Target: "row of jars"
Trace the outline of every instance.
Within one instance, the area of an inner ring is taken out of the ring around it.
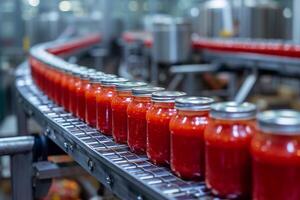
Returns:
[[[225,102],[215,103],[213,99],[205,97],[187,97],[184,92],[172,91],[166,91],[162,88],[149,86],[142,82],[132,82],[125,79],[82,67],[71,66],[61,69],[50,67],[32,58],[30,61],[33,80],[46,94],[58,104],[104,134],[111,135],[117,143],[127,143],[131,150],[138,154],[146,154],[153,163],[162,166],[169,166],[176,175],[186,180],[204,180],[214,195],[227,198],[233,198],[274,199],[300,199],[300,114],[295,111],[282,110],[261,112],[256,119],[256,106],[250,103],[239,104],[232,102]]]

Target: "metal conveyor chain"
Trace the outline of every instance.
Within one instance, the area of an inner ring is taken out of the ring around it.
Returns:
[[[17,71],[16,86],[18,94],[18,99],[28,116],[33,118],[45,129],[44,133],[74,159],[78,163],[93,176],[111,190],[118,196],[123,199],[137,199],[141,200],[146,199],[196,199],[211,200],[216,198],[210,196],[209,190],[205,186],[204,182],[191,182],[182,180],[171,173],[169,169],[156,166],[149,162],[146,156],[139,156],[129,151],[129,148],[125,145],[116,144],[111,138],[102,134],[95,129],[90,127],[48,99],[35,85],[32,81],[29,70],[28,63],[23,63]]]

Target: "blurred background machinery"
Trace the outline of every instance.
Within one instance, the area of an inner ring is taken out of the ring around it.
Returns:
[[[148,81],[155,85],[159,85],[172,89],[183,90],[189,94],[209,95],[221,99],[229,99],[239,101],[248,100],[256,102],[261,108],[280,107],[300,108],[299,95],[300,57],[300,24],[300,1],[296,0],[121,0],[19,0],[0,0],[0,136],[17,135],[15,114],[17,110],[13,105],[16,100],[13,86],[14,70],[27,56],[30,48],[39,43],[95,33],[101,35],[101,42],[88,50],[67,58],[68,62],[94,67],[109,73],[116,73],[127,78]],[[38,133],[44,128],[30,121],[29,132]],[[1,165],[4,169],[8,167],[8,158],[4,158]],[[4,170],[3,177],[9,177],[10,173]],[[70,187],[76,188],[71,182]]]

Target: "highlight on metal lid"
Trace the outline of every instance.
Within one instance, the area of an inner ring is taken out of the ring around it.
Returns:
[[[174,102],[177,97],[185,96],[186,94],[185,92],[175,91],[160,91],[152,93],[152,100],[158,102]]]
[[[87,80],[88,80],[90,76],[89,75],[87,72],[88,71],[80,71],[80,76],[79,74],[80,79]]]
[[[211,106],[210,116],[213,118],[228,119],[248,119],[255,118],[257,110],[256,105],[246,102],[242,103],[232,102],[220,102],[218,103],[213,103]]]
[[[101,84],[105,86],[114,86],[118,83],[130,81],[129,80],[125,78],[121,78],[121,77],[119,78],[110,78],[101,80]]]
[[[214,98],[204,97],[189,96],[191,97],[186,96],[188,97],[180,97],[175,99],[175,108],[181,110],[195,110],[193,111],[209,110],[211,106],[211,105],[214,101]]]
[[[96,75],[98,74],[94,75],[90,75],[89,77],[89,81],[92,83],[101,83],[101,81],[107,79],[116,78],[116,75],[108,74],[104,74],[104,73],[101,75]]]
[[[133,96],[142,96],[151,97],[152,93],[154,92],[166,90],[165,89],[161,87],[147,86],[143,86],[145,87],[141,87],[133,88],[132,91]]]
[[[257,117],[258,128],[264,132],[266,133],[280,135],[300,135],[300,113],[299,111],[291,110],[268,110],[270,111],[265,111],[258,114]]]
[[[148,84],[144,82],[133,82],[129,81],[131,82],[125,82],[117,83],[116,86],[116,90],[119,91],[130,91],[134,88],[145,86]]]

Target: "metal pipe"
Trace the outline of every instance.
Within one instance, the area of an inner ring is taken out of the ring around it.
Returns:
[[[18,136],[14,137],[0,138],[0,156],[5,155],[11,155],[23,153],[31,151],[33,148],[35,139],[34,136]]]

